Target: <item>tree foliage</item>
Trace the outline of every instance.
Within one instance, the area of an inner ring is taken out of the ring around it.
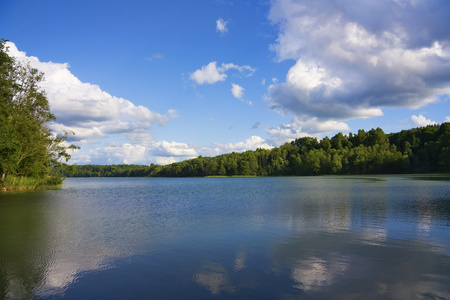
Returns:
[[[381,128],[373,129],[367,132],[359,130],[357,134],[350,133],[348,136],[340,133],[331,138],[326,137],[319,141],[315,138],[309,137],[302,137],[273,149],[261,149],[239,153],[235,152],[214,157],[200,157],[163,166],[155,165],[148,166],[128,165],[117,165],[109,166],[93,165],[71,166],[71,170],[66,169],[66,176],[151,176],[174,177],[229,176],[272,176],[350,174],[378,174],[440,172],[450,172],[450,122],[441,124],[412,129],[386,135]]]
[[[48,179],[53,168],[70,159],[67,149],[76,149],[74,145],[66,146],[67,134],[60,137],[54,136],[48,126],[49,122],[55,120],[55,116],[50,111],[49,103],[44,91],[38,85],[43,79],[43,74],[32,68],[29,64],[18,62],[8,55],[4,39],[0,43],[0,171],[3,188],[6,188],[6,177],[10,175],[21,177],[30,177],[38,179],[43,183],[51,181],[55,182],[54,178]]]

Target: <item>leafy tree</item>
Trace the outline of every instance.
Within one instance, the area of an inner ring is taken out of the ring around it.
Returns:
[[[18,62],[8,55],[5,42],[3,39],[0,43],[0,144],[0,171],[3,187],[6,188],[5,178],[10,175],[39,178],[45,182],[52,169],[71,158],[66,149],[76,149],[74,145],[66,146],[64,142],[67,138],[67,134],[61,137],[54,136],[48,126],[49,122],[55,120],[55,116],[51,112],[45,92],[40,89],[39,82],[43,80],[43,74],[32,68],[27,64]]]
[[[332,147],[331,140],[327,137],[323,138],[320,142],[320,144],[321,148],[327,152],[330,151],[331,147]]]
[[[339,174],[341,171],[343,167],[342,162],[342,157],[338,154],[334,154],[332,159],[331,162],[331,174]]]
[[[369,146],[380,145],[384,145],[389,143],[388,137],[385,134],[382,129],[378,127],[377,129],[373,129],[368,132],[367,143],[365,144]]]
[[[225,163],[223,159],[223,155],[219,160],[219,167],[216,174],[214,175],[225,176],[226,174],[226,172]]]
[[[333,137],[331,139],[331,145],[333,148],[338,150],[343,148],[347,143],[348,145],[348,141],[346,138],[342,133],[338,133]]]
[[[310,150],[315,149],[319,144],[319,143],[316,138],[310,137],[305,137],[297,139],[291,143],[293,144],[293,145],[298,147],[301,152],[306,152]]]

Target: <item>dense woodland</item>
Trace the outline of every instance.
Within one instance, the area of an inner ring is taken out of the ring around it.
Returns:
[[[32,68],[28,64],[19,62],[8,55],[5,41],[1,39],[0,44],[0,180],[0,189],[5,190],[28,188],[35,188],[39,186],[54,186],[62,183],[62,177],[52,174],[55,169],[70,158],[67,148],[78,148],[73,145],[68,146],[64,142],[68,136],[55,136],[48,127],[49,122],[55,120],[55,116],[51,113],[47,97],[44,91],[40,89],[39,82],[43,80],[43,74]]]
[[[326,137],[319,141],[315,138],[309,137],[304,137],[270,150],[262,149],[240,153],[235,152],[214,157],[200,157],[168,165],[153,165],[148,166],[136,165],[77,165],[69,166],[62,171],[65,176],[92,177],[139,177],[143,176],[166,177],[238,176],[279,176],[302,175],[357,174],[392,174],[442,172],[450,172],[450,123],[444,123],[440,125],[434,125],[402,131],[397,133],[386,134],[379,128],[368,131],[360,130],[355,134],[346,135],[339,133],[331,138]]]

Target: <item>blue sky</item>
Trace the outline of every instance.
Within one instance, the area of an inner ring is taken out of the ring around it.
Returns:
[[[63,1],[59,0],[33,1],[4,0],[0,5],[0,36],[9,40],[10,53],[19,60],[24,60],[45,73],[46,81],[42,83],[57,119],[51,127],[57,133],[69,130],[75,132],[72,142],[82,147],[72,155],[72,163],[116,164],[121,163],[164,164],[199,156],[213,156],[223,153],[274,147],[301,136],[332,136],[340,131],[345,133],[380,127],[387,133],[450,120],[450,1],[421,0],[339,1],[297,1],[289,0],[255,1],[198,0],[194,1]]]

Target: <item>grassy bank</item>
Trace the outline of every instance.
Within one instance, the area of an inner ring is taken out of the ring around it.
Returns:
[[[61,177],[53,176],[48,176],[44,178],[25,177],[21,176],[22,177],[10,175],[5,178],[5,179],[1,186],[1,191],[18,191],[33,190],[41,188],[55,188],[61,186],[63,180]]]

